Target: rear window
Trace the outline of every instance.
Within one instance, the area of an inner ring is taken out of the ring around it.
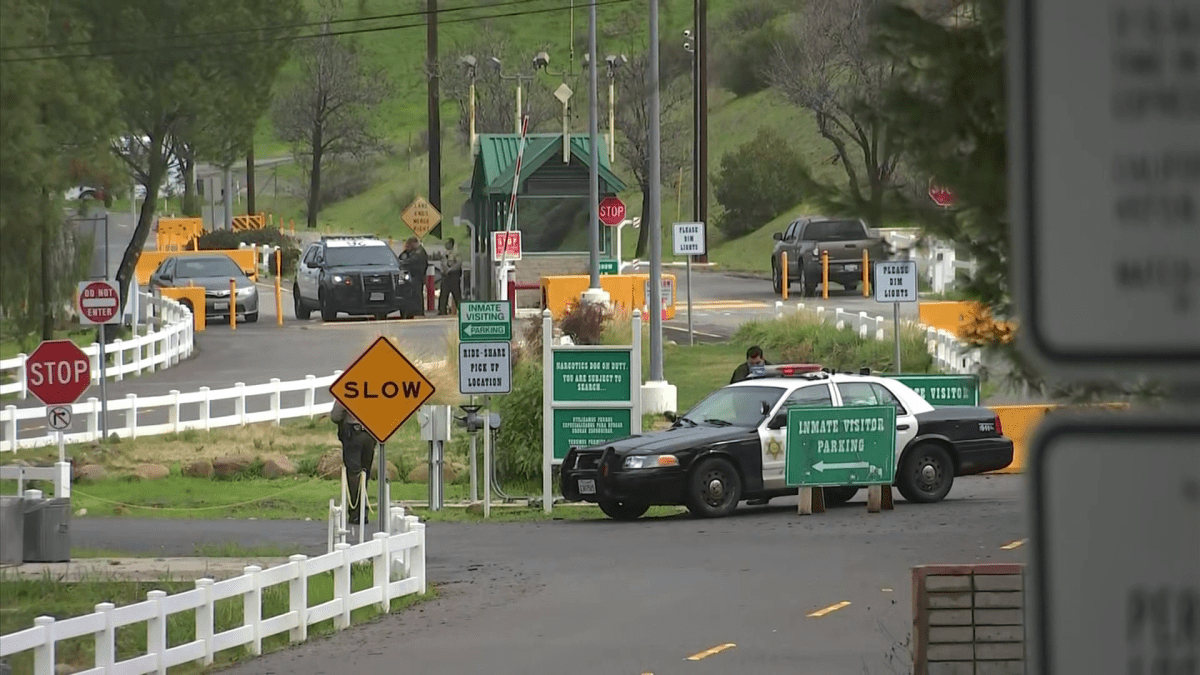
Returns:
[[[852,220],[842,220],[840,221],[827,221],[813,222],[806,225],[803,235],[803,240],[812,241],[833,241],[866,239],[867,235],[864,225],[860,221]]]
[[[187,278],[230,277],[239,277],[243,274],[240,268],[229,258],[180,258],[176,266],[176,277]]]

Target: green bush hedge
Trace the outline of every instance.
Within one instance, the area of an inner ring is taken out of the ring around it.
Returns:
[[[894,343],[892,339],[876,340],[873,336],[865,338],[859,336],[852,328],[838,329],[833,325],[823,323],[810,314],[796,312],[780,318],[747,322],[739,328],[731,341],[746,345],[760,345],[766,352],[767,360],[774,363],[816,363],[841,371],[856,371],[864,367],[883,372],[894,372]],[[934,361],[927,349],[923,332],[916,329],[901,327],[901,364],[905,373],[923,373],[932,371]]]
[[[237,231],[223,230],[215,230],[204,234],[197,240],[197,248],[201,250],[231,250],[238,249],[240,244],[264,246],[279,246],[282,251],[282,274],[286,276],[294,272],[301,253],[297,240],[273,228]]]

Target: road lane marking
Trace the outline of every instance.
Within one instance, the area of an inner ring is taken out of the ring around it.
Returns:
[[[456,317],[428,317],[405,319],[396,317],[383,320],[355,318],[348,320],[340,319],[333,322],[321,322],[317,327],[324,328],[366,328],[386,324],[418,325],[423,324],[441,324],[456,321]]]
[[[842,601],[807,614],[806,616],[812,618],[820,618],[839,610],[851,604],[849,601]]]
[[[1019,539],[1021,540],[1016,540],[1003,545],[1000,548],[1003,550],[1012,550],[1018,548],[1026,543],[1028,539]]]
[[[736,643],[725,643],[686,657],[686,660],[694,661],[698,661],[709,657],[729,649],[736,647]]]

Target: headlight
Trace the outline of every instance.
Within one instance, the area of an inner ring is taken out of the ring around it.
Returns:
[[[678,466],[678,460],[674,455],[668,454],[663,454],[659,455],[641,455],[626,457],[623,467],[627,469],[642,469],[663,467]]]
[[[248,297],[252,295],[256,290],[254,286],[251,286],[243,288],[237,290],[237,297]]]
[[[335,283],[341,283],[348,280],[346,276],[340,275],[333,275],[331,280]]]

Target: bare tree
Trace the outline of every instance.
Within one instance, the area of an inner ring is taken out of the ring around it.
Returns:
[[[650,93],[651,86],[648,54],[630,57],[629,63],[618,72],[616,82],[615,123],[619,139],[616,152],[629,167],[642,193],[642,214],[648,214],[650,209],[650,182],[649,169],[651,150],[649,141]],[[662,176],[670,176],[690,159],[690,115],[677,114],[691,99],[690,83],[677,63],[660,61],[660,113],[661,133],[660,162]],[[645,255],[649,231],[649,226],[640,228],[635,257]]]
[[[793,19],[784,38],[776,42],[774,58],[767,70],[768,80],[791,102],[814,113],[821,137],[828,141],[834,151],[830,161],[841,166],[847,179],[844,187],[820,184],[810,173],[811,188],[846,211],[861,217],[871,226],[879,226],[891,190],[900,189],[903,182],[898,176],[901,150],[893,140],[885,123],[874,113],[879,95],[893,73],[896,64],[873,53],[870,43],[872,12],[880,0],[809,0]]]
[[[385,149],[384,141],[373,128],[372,109],[386,98],[391,88],[382,71],[369,69],[362,63],[356,50],[329,33],[333,11],[327,6],[322,37],[310,39],[298,46],[296,52],[299,75],[282,92],[276,100],[272,117],[279,137],[292,144],[294,157],[305,167],[307,175],[307,226],[315,229],[317,216],[322,205],[322,167],[328,160],[344,157],[360,160]]]

